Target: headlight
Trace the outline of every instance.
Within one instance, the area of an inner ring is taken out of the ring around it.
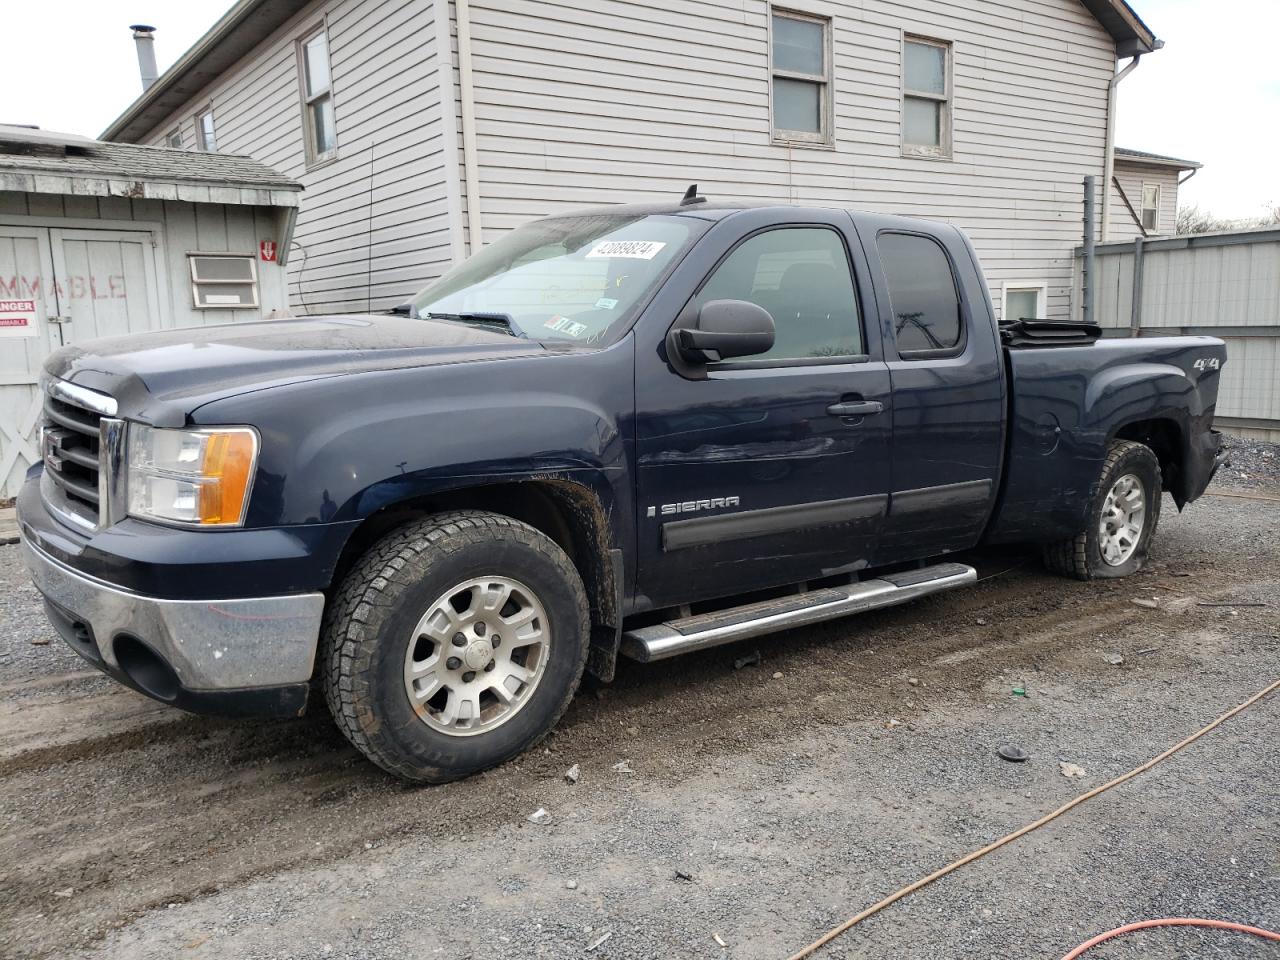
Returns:
[[[259,445],[257,431],[247,427],[171,430],[130,423],[128,441],[128,514],[138,518],[205,526],[239,526],[244,518]]]

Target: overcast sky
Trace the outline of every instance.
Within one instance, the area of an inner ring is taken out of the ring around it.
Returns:
[[[1206,165],[1184,189],[1181,201],[1196,203],[1220,216],[1243,217],[1261,213],[1266,204],[1280,204],[1280,61],[1273,46],[1280,33],[1280,0],[1131,0],[1136,10],[1166,43],[1165,49],[1147,57],[1121,85],[1116,145],[1197,160]],[[157,26],[156,55],[162,72],[230,6],[227,0],[5,0],[6,53],[0,60],[0,122],[34,123],[48,129],[92,135],[100,133],[139,93],[136,59],[127,25],[140,22]]]

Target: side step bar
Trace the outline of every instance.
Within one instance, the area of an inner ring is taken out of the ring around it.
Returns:
[[[846,586],[816,590],[638,628],[623,633],[621,653],[640,662],[656,661],[689,652],[901,603],[929,594],[951,589],[975,582],[978,575],[973,567],[957,563],[944,563],[868,580]]]

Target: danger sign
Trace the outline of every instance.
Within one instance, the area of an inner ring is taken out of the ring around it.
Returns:
[[[27,338],[36,337],[38,333],[36,304],[34,300],[0,300],[0,337],[17,338]]]

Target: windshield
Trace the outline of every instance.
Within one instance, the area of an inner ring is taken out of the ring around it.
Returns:
[[[626,328],[636,308],[674,260],[706,225],[688,217],[606,214],[548,219],[521,226],[458,266],[412,299],[412,315],[421,318],[433,317],[509,327],[513,334],[539,340],[558,340],[589,344],[605,343]]]

